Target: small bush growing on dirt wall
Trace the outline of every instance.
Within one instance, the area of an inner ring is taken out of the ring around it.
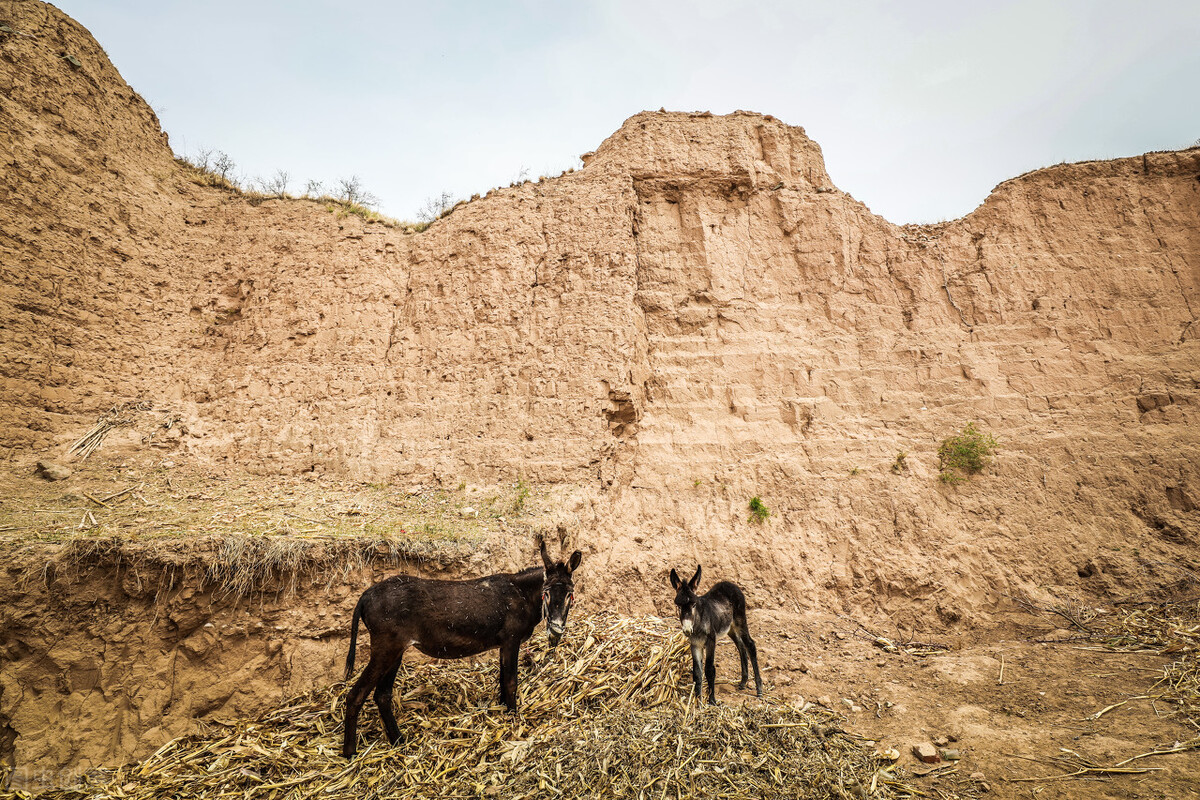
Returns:
[[[938,449],[940,480],[950,484],[957,484],[966,480],[972,475],[983,471],[990,463],[993,456],[997,449],[997,442],[993,435],[979,431],[974,423],[968,423],[961,433],[943,440]]]
[[[749,500],[750,521],[756,523],[760,524],[766,521],[770,515],[770,511],[758,496],[754,496]]]

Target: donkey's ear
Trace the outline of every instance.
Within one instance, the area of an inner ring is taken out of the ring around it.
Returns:
[[[702,569],[699,564],[695,573],[688,585],[694,592],[697,588],[701,579]]]
[[[548,571],[555,566],[554,562],[549,557],[546,547],[545,539],[543,538],[540,543],[540,553],[546,570]]]
[[[677,571],[673,567],[670,572],[670,582],[672,587],[678,590],[682,584],[682,582],[678,575]]]
[[[569,570],[573,573],[578,567],[582,558],[582,553],[577,550],[572,553],[568,566]]]

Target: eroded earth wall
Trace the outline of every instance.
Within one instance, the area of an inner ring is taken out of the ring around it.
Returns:
[[[27,0],[0,8],[0,132],[0,438],[6,468],[29,474],[36,459],[59,455],[111,405],[142,398],[179,416],[172,459],[198,467],[382,482],[399,488],[527,481],[586,553],[580,583],[593,607],[669,612],[669,566],[740,581],[760,609],[844,611],[922,628],[987,621],[1005,593],[1127,594],[1176,577],[1173,566],[1195,566],[1200,523],[1200,344],[1200,149],[1051,167],[1004,182],[967,218],[932,226],[894,226],[837,188],[804,130],[760,114],[642,113],[631,118],[571,174],[489,192],[416,235],[305,200],[269,200],[196,184],[174,157],[152,110],[119,76],[91,35],[51,6]],[[72,578],[59,593],[15,559],[0,590],[10,611],[5,674],[0,750],[10,757],[18,719],[22,765],[77,765],[142,755],[196,717],[249,712],[233,685],[242,681],[259,700],[328,678],[354,584],[303,592],[252,613],[184,586],[163,594],[120,569]],[[987,473],[957,487],[938,481],[937,444],[972,421],[998,438],[1001,453]],[[497,546],[493,569],[524,566],[531,547]],[[78,737],[53,733],[64,714],[86,720]],[[765,523],[750,522],[747,502],[757,495],[771,511]],[[42,700],[21,706],[24,684]],[[40,627],[40,608],[61,611]]]
[[[1053,167],[1007,181],[967,218],[933,226],[895,226],[836,188],[804,130],[760,114],[641,113],[631,118],[571,174],[490,192],[417,234],[333,212],[317,201],[258,199],[193,183],[175,159],[152,111],[121,79],[91,35],[49,5],[18,1],[0,45],[0,233],[0,439],[18,467],[62,450],[114,403],[146,397],[183,417],[180,458],[260,472],[304,472],[400,485],[527,480],[574,518],[596,598],[629,610],[665,609],[665,570],[703,561],[712,573],[754,585],[756,602],[786,608],[834,607],[946,622],[985,613],[1000,592],[1047,586],[1110,591],[1134,588],[1146,562],[1192,557],[1200,527],[1197,485],[1200,274],[1200,149]],[[937,443],[972,421],[997,436],[1002,454],[988,473],[959,488],[938,482]],[[764,525],[747,520],[752,495],[772,510]]]

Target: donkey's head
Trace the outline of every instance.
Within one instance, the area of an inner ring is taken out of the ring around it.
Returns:
[[[574,598],[572,573],[577,569],[583,556],[579,550],[574,551],[568,562],[555,562],[549,556],[543,539],[540,550],[544,565],[544,580],[542,594],[543,617],[546,621],[550,646],[555,647],[563,635],[568,614]]]
[[[683,631],[690,635],[697,621],[698,605],[699,598],[696,591],[701,578],[702,570],[699,564],[694,575],[687,583],[683,582],[673,567],[670,573],[670,580],[672,587],[676,589],[675,604],[678,608]]]

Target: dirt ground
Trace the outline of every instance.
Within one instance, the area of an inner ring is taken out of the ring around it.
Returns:
[[[1140,759],[1127,766],[1151,770],[1141,774],[1063,778],[1070,770],[1050,761],[1075,754],[1099,766],[1112,766],[1125,759],[1196,738],[1197,731],[1170,715],[1167,705],[1136,699],[1093,720],[1088,718],[1113,704],[1148,694],[1170,658],[1157,655],[1101,651],[1084,642],[1038,643],[1032,639],[1072,637],[1071,632],[1055,628],[1016,607],[991,629],[916,638],[951,646],[948,651],[921,657],[882,651],[853,620],[837,617],[811,618],[771,611],[750,612],[751,630],[757,641],[768,695],[830,704],[847,717],[847,727],[901,753],[900,762],[917,773],[930,772],[914,784],[951,795],[962,790],[982,790],[983,796],[1002,798],[1158,798],[1162,800],[1200,797],[1200,750]],[[914,745],[943,738],[962,755],[958,763],[920,764],[911,753]],[[728,639],[717,649],[718,680],[730,679],[718,699],[736,703],[737,655]],[[894,639],[895,631],[875,630]]]

